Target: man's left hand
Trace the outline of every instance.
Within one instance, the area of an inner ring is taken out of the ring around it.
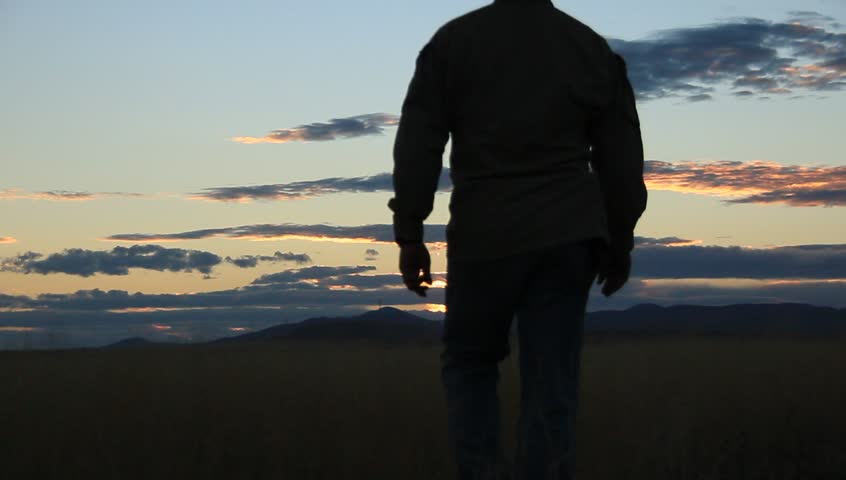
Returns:
[[[402,275],[403,281],[409,290],[416,292],[419,296],[426,297],[426,290],[430,287],[422,285],[422,283],[432,284],[431,269],[431,259],[425,244],[421,242],[402,245],[400,247],[399,267]],[[422,275],[419,273],[422,269]]]

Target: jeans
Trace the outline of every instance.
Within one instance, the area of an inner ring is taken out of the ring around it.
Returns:
[[[574,436],[584,318],[589,292],[598,272],[597,238],[558,245],[494,260],[463,261],[447,258],[446,314],[442,337],[441,380],[445,390],[449,438],[461,480],[568,480],[573,478]],[[497,387],[499,376],[498,364],[510,354],[509,333],[515,316],[519,344],[520,400],[517,446],[513,464],[507,459],[500,444],[500,423]]]

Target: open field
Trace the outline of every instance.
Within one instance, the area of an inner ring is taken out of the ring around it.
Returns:
[[[446,416],[439,378],[438,345],[390,346],[361,342],[288,341],[261,345],[159,346],[139,349],[0,352],[0,427],[4,446],[0,450],[0,478],[113,479],[451,479],[454,471],[446,444]],[[578,470],[580,480],[829,479],[846,479],[846,343],[840,341],[667,338],[587,342],[583,358],[581,402],[578,423]],[[512,452],[518,403],[517,346],[502,366],[501,391],[505,446]]]

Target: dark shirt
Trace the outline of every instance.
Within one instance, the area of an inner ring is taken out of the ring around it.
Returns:
[[[459,259],[492,259],[561,243],[599,237],[616,253],[632,251],[634,227],[646,207],[647,193],[643,178],[643,147],[635,100],[624,62],[598,33],[556,8],[549,0],[496,0],[491,4],[453,19],[440,27],[419,53],[402,109],[394,147],[393,185],[395,196],[387,203],[392,212],[396,243],[423,242],[423,223],[432,211],[446,143],[451,134],[450,176],[453,187],[449,203],[450,219],[446,229],[448,257]]]

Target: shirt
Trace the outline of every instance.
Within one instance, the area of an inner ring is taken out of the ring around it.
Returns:
[[[446,228],[447,258],[473,260],[492,259],[565,242],[600,237],[613,254],[632,251],[634,227],[646,207],[647,193],[643,178],[644,161],[639,118],[623,58],[613,52],[604,37],[554,6],[550,0],[496,0],[492,3],[453,19],[441,26],[419,52],[403,105],[393,149],[393,196],[387,204],[393,215],[393,231],[397,245],[423,241],[423,223],[432,211],[446,143],[451,136],[450,177],[453,187],[449,204],[450,219]]]

